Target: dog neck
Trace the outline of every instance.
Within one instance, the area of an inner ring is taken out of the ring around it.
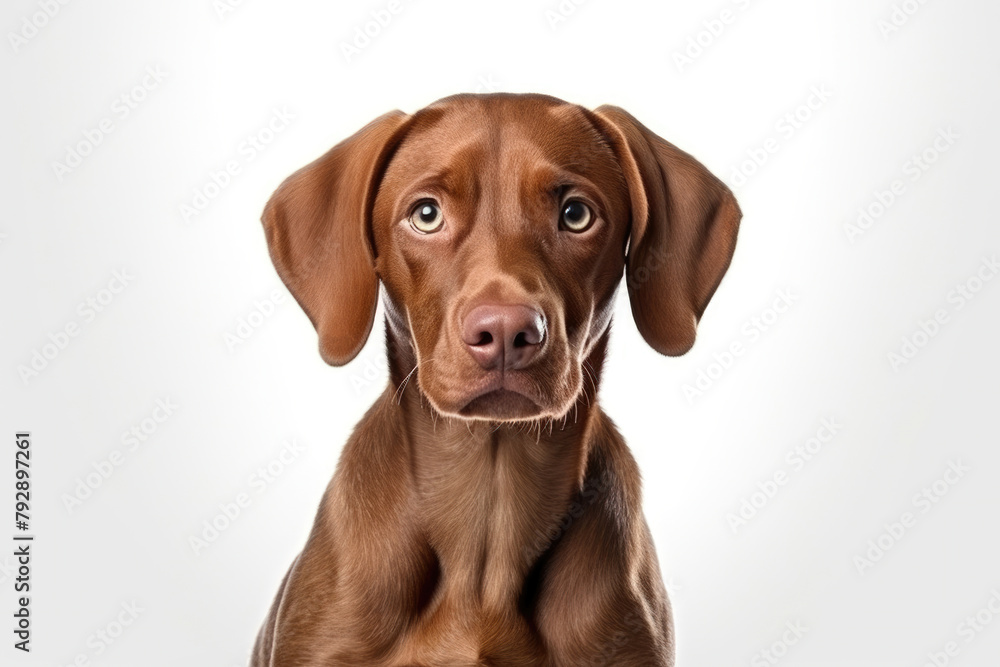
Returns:
[[[464,609],[463,613],[487,612],[505,613],[517,604],[533,566],[567,528],[566,522],[571,505],[583,489],[595,432],[601,429],[601,412],[595,400],[608,338],[607,330],[586,359],[594,374],[587,374],[588,386],[563,418],[528,422],[494,422],[443,417],[435,411],[413,377],[408,377],[417,362],[408,341],[400,343],[387,328],[392,409],[405,431],[413,518],[439,561],[447,597],[457,601],[478,600],[479,609]]]

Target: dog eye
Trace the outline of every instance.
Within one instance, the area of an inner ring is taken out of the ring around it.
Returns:
[[[583,202],[576,200],[571,200],[564,205],[562,211],[560,220],[562,227],[572,232],[578,233],[584,231],[590,227],[594,216],[590,208]]]
[[[409,216],[409,221],[412,227],[417,231],[423,233],[430,233],[438,231],[443,224],[443,215],[439,206],[433,202],[425,202],[418,205]]]

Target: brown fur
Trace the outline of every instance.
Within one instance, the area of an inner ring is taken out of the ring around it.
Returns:
[[[254,649],[253,667],[410,666],[673,666],[674,641],[671,616],[648,527],[641,513],[639,472],[619,432],[596,403],[614,299],[624,270],[636,325],[648,343],[663,354],[683,354],[694,342],[695,326],[730,262],[740,214],[731,192],[703,166],[615,107],[589,110],[541,95],[496,95],[448,97],[414,114],[388,113],[289,178],[270,199],[263,218],[272,258],[280,275],[316,326],[323,359],[340,366],[356,356],[372,328],[379,282],[384,289],[390,384],[357,426],[343,451],[305,547],[285,577]],[[464,315],[480,304],[523,304],[544,315],[545,341],[527,367],[485,371],[470,355],[461,333]],[[589,203],[598,221],[582,234],[560,228],[560,212],[568,195]],[[446,220],[441,231],[421,235],[406,222],[417,201],[437,201]]]

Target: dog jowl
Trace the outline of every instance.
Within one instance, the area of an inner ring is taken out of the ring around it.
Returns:
[[[378,294],[383,296],[390,382],[346,442],[304,548],[286,575],[254,649],[253,666],[491,666],[673,665],[673,622],[649,530],[642,515],[638,469],[620,434],[599,406],[598,395],[615,296],[624,276],[634,322],[647,343],[663,355],[681,355],[692,346],[698,321],[730,264],[741,214],[730,189],[695,160],[616,107],[585,108],[541,95],[488,94],[449,97],[414,113],[393,112],[383,115],[287,179],[272,196],[262,216],[270,253],[277,271],[316,328],[322,359],[337,367],[355,358],[373,329]]]

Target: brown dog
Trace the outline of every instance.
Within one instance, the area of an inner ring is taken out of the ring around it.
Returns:
[[[645,341],[662,354],[681,355],[692,346],[697,322],[730,263],[741,213],[731,192],[696,160],[654,134],[623,110],[607,106],[591,111],[547,96],[498,94],[452,96],[411,115],[396,111],[382,116],[285,181],[270,199],[263,216],[270,253],[279,274],[318,330],[322,359],[335,366],[355,358],[372,330],[380,281],[384,289],[390,384],[348,439],[307,543],[285,577],[254,649],[254,667],[411,666],[673,666],[673,624],[648,527],[641,513],[639,473],[622,437],[596,403],[615,295],[624,270],[634,319]]]

